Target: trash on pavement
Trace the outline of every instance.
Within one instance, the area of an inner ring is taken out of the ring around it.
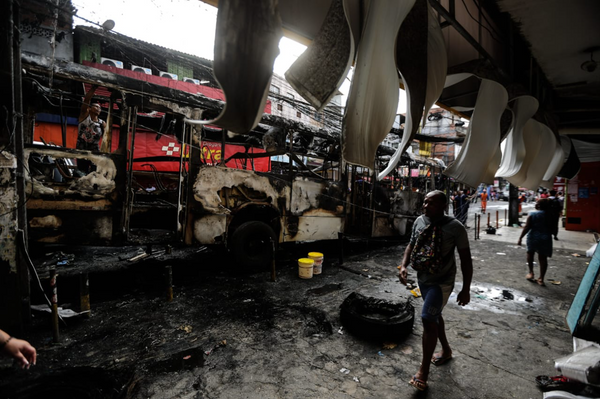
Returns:
[[[210,355],[214,350],[220,347],[226,346],[226,340],[223,340],[221,341],[215,345],[210,349],[204,352],[206,355]]]
[[[383,345],[383,349],[389,350],[390,349],[394,349],[399,344],[392,342],[384,342]]]
[[[410,291],[414,296],[415,297],[421,297],[421,293],[419,288],[418,287]]]
[[[62,318],[68,318],[91,312],[90,311],[90,310],[83,311],[81,312],[77,312],[71,309],[65,309],[61,307],[58,307],[58,315]],[[46,304],[42,304],[44,305],[31,305],[31,309],[33,310],[46,312],[51,313],[52,311],[50,307]]]
[[[385,353],[384,355],[381,351],[378,351],[378,355],[381,357],[385,357]]]
[[[543,392],[555,391],[556,390],[570,391],[577,390],[575,391],[581,390],[584,386],[584,384],[578,381],[572,380],[567,377],[563,376],[556,376],[552,377],[543,375],[540,375],[535,378],[538,388]]]
[[[344,374],[349,374],[350,372],[351,371],[345,368],[341,368],[343,369],[340,369],[340,372]]]
[[[405,346],[401,348],[401,352],[406,355],[409,355],[413,353],[413,348],[410,346]]]
[[[503,255],[503,256],[507,254],[505,253],[499,252],[495,254],[499,255]]]
[[[594,243],[586,252],[586,257],[592,257],[596,249],[597,245],[597,243]]]
[[[354,376],[353,379],[355,382],[360,382],[358,377]]]
[[[191,325],[183,325],[178,328],[178,329],[183,331],[187,333],[191,333],[193,329]]]

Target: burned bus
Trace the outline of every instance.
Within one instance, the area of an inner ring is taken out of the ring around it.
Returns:
[[[193,121],[215,117],[224,106],[216,88],[203,93],[197,84],[91,62],[80,64],[23,53],[23,66],[27,73],[24,82],[27,141],[25,146],[27,231],[30,244],[113,245],[180,242],[189,245],[221,245],[227,247],[241,264],[261,265],[271,259],[273,247],[283,243],[338,239],[340,234],[356,237],[402,236],[409,232],[411,223],[420,213],[424,187],[416,187],[419,180],[429,184],[430,177],[413,173],[425,166],[436,172],[441,166],[406,156],[393,174],[381,181],[375,181],[377,170],[383,169],[393,150],[381,146],[373,170],[344,163],[341,156],[339,128],[320,129],[273,115],[266,109],[258,126],[249,134],[234,134],[212,126],[199,125]],[[95,91],[93,102],[100,103],[106,127],[99,152],[76,149],[77,115],[84,97],[93,87]],[[81,159],[94,164],[93,171],[84,175],[77,166]],[[50,85],[47,77],[51,73],[54,82]]]

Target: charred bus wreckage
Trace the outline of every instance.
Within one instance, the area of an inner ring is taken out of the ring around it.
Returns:
[[[222,110],[223,102],[200,94],[193,95],[123,75],[115,68],[103,65],[82,65],[69,62],[52,62],[43,56],[23,55],[24,68],[28,71],[27,84],[28,143],[25,147],[28,232],[30,242],[93,245],[118,245],[129,243],[181,241],[189,245],[221,244],[230,248],[239,262],[250,265],[265,263],[270,259],[273,246],[279,243],[336,239],[342,234],[359,237],[401,236],[407,233],[410,223],[420,212],[423,188],[412,190],[417,180],[407,171],[429,161],[407,156],[391,177],[378,183],[367,168],[345,164],[341,159],[339,130],[315,128],[306,124],[265,113],[257,127],[246,134],[234,134],[220,128],[193,123],[200,118],[208,119]],[[99,152],[78,150],[44,137],[45,127],[39,120],[58,113],[62,133],[70,127],[66,122],[92,85],[99,87],[93,100],[102,103],[102,114],[109,123]],[[78,159],[92,161],[95,171],[82,176],[76,165]],[[376,167],[384,168],[393,150],[381,146]],[[162,156],[138,150],[160,140]],[[54,86],[51,90],[43,78],[51,70],[54,76]],[[425,176],[422,180],[431,185],[431,179]],[[442,167],[432,162],[429,168]]]

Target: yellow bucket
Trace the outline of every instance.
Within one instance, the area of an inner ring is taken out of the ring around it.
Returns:
[[[313,272],[314,276],[322,273],[322,267],[324,256],[322,253],[316,252],[309,252],[308,257],[314,261]]]
[[[299,273],[299,277],[303,279],[309,279],[313,277],[313,270],[314,262],[312,259],[304,258],[300,258],[299,260],[298,258]]]

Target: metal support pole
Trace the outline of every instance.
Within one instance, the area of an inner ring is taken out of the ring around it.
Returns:
[[[479,214],[477,222],[477,234],[479,240],[480,238],[480,223],[481,217]]]
[[[474,214],[474,240],[477,240],[477,223],[479,215],[478,214]]]
[[[272,252],[271,271],[271,281],[274,282],[276,281],[276,265],[275,254],[276,248],[275,243],[273,239],[271,239],[272,248]]]
[[[487,215],[488,218],[487,223],[488,228],[490,226],[491,226],[490,222],[490,218],[491,214],[489,212]]]
[[[222,166],[226,166],[225,163],[225,158],[226,160],[225,153],[226,141],[227,133],[228,133],[226,129],[222,129],[221,146],[221,156],[220,165]]]
[[[173,299],[173,295],[172,274],[172,266],[168,265],[166,266],[165,267],[165,275],[167,290],[167,302],[171,302]]]
[[[499,210],[496,210],[496,229],[500,228],[499,227]]]
[[[83,316],[87,318],[91,318],[91,311],[89,291],[89,277],[88,273],[82,273],[79,275],[80,285],[80,312],[86,312]]]
[[[504,213],[505,226],[508,226],[508,218],[507,220],[508,215],[507,214],[508,210],[506,209],[505,208]]]
[[[53,340],[54,344],[59,342],[58,308],[57,301],[57,275],[56,270],[53,266],[50,270],[50,279],[51,297],[51,301],[52,309],[51,307],[52,316],[52,320]]]
[[[342,265],[344,260],[343,249],[343,233],[339,232],[341,233],[338,233],[339,251],[339,265]]]

